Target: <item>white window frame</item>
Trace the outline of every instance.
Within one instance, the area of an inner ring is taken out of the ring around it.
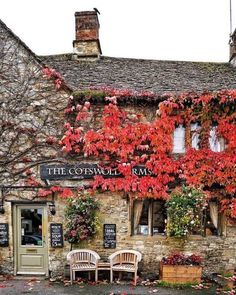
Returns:
[[[185,126],[184,128],[182,124],[175,128],[173,136],[173,153],[185,153]]]
[[[191,134],[191,147],[197,150],[199,150],[200,146],[200,139],[199,132],[201,127],[200,126],[198,123],[192,123],[190,128]]]
[[[150,199],[148,200],[143,200],[144,203],[144,201],[148,202],[148,221],[146,225],[139,225],[138,228],[135,228],[134,220],[135,218],[135,200],[133,201],[132,208],[133,213],[132,216],[133,219],[131,225],[132,223],[132,234],[135,235],[147,236],[158,235],[165,235],[165,232],[159,232],[154,231],[153,224],[153,202],[157,201],[159,201],[154,199]],[[164,219],[164,222],[166,222],[166,219]],[[165,206],[164,203],[163,201],[163,206]]]
[[[225,148],[225,143],[223,138],[219,138],[217,135],[217,126],[212,126],[210,131],[209,138],[209,145],[211,150],[215,152],[220,152],[224,150]]]

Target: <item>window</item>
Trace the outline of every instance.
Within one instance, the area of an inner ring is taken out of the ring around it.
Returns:
[[[198,150],[199,148],[200,140],[199,133],[200,129],[200,125],[198,123],[195,123],[191,124],[191,144],[192,148],[194,148]]]
[[[176,153],[184,153],[185,151],[185,128],[181,125],[175,129],[173,139],[173,152]]]
[[[199,218],[201,219],[201,223],[200,226],[193,231],[192,234],[200,234],[204,236],[216,236],[225,235],[226,233],[225,225],[226,225],[225,221],[225,217],[221,212],[220,214],[217,202],[209,202],[209,206],[205,209],[199,214]]]
[[[209,141],[210,149],[215,152],[220,152],[224,150],[225,149],[225,145],[224,140],[223,138],[219,138],[217,135],[216,128],[217,130],[217,126],[213,126],[210,131]]]
[[[204,235],[208,236],[211,235],[224,235],[226,234],[226,230],[225,228],[226,224],[225,221],[225,217],[221,212],[220,214],[217,202],[209,202],[209,204],[208,208],[204,210],[203,215],[203,221]]]
[[[165,234],[166,220],[167,216],[166,213],[165,202],[161,200],[153,200],[147,199],[149,200],[135,200],[133,206],[133,234],[138,235],[138,234],[143,235],[155,235],[159,234],[163,235]]]

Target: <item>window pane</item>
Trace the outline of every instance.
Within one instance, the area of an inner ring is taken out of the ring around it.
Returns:
[[[181,124],[180,126],[176,128],[174,132],[173,145],[173,152],[176,153],[184,153],[185,151],[185,129]]]
[[[153,234],[165,234],[166,221],[167,217],[165,205],[164,201],[159,200],[153,202]]]
[[[216,128],[218,127],[214,126],[213,126],[210,131],[209,141],[210,149],[215,152],[219,152],[224,150],[225,146],[223,138],[219,138],[217,137]]]
[[[191,144],[192,148],[194,148],[198,150],[199,149],[199,145],[200,141],[199,134],[200,127],[198,123],[193,123],[195,124],[191,124]]]
[[[41,246],[42,244],[42,219],[43,209],[37,208],[39,209],[21,209],[21,245],[31,245]]]
[[[148,220],[149,204],[149,200],[139,201],[139,200],[134,202],[134,234],[137,234],[148,235]]]
[[[218,206],[216,202],[211,202],[209,203],[209,207],[206,211],[206,222],[205,227],[206,235],[218,235],[218,227],[219,223],[218,212]]]

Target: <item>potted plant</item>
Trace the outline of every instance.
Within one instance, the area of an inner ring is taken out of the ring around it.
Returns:
[[[65,240],[72,244],[77,244],[92,237],[96,234],[98,227],[98,221],[97,212],[99,205],[97,201],[92,197],[88,194],[85,194],[76,198],[71,198],[67,200],[67,205],[65,209],[65,216],[67,221],[65,225],[65,235],[64,233]]]
[[[182,253],[174,253],[166,257],[163,257],[160,264],[160,279],[165,282],[174,284],[199,283],[201,282],[202,270],[202,265],[201,267],[202,260],[200,256],[195,254],[190,255],[186,255]]]
[[[192,187],[182,186],[177,188],[171,192],[169,200],[166,203],[168,220],[167,227],[167,232],[168,236],[175,237],[184,237],[190,234],[195,231],[199,230],[201,223],[201,211],[206,207],[205,195],[203,191]]]

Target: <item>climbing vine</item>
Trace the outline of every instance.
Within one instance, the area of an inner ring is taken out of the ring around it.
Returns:
[[[60,142],[63,151],[75,158],[79,155],[92,160],[100,161],[100,165],[111,168],[117,168],[123,177],[106,179],[98,175],[90,185],[94,190],[99,188],[104,190],[134,192],[141,197],[147,197],[168,199],[170,189],[182,183],[201,189],[206,192],[212,198],[218,198],[223,205],[227,199],[227,208],[231,208],[230,215],[236,216],[236,209],[234,198],[236,191],[236,108],[236,90],[224,90],[215,92],[195,93],[184,93],[177,95],[167,95],[157,98],[153,93],[145,92],[139,94],[123,90],[121,91],[105,88],[98,90],[80,91],[71,96],[65,114],[67,121],[65,125],[65,133]],[[155,102],[157,109],[156,116],[152,121],[145,120],[142,113],[135,110],[131,111],[124,107],[126,102],[130,103],[131,99],[138,101]],[[185,126],[185,153],[180,155],[173,154],[173,135],[175,128],[180,125]],[[211,150],[210,143],[211,131],[214,126],[216,138],[224,141],[225,149],[218,152]],[[141,177],[132,173],[135,166],[145,166],[150,173]],[[192,136],[197,133],[199,140],[199,147],[192,148]],[[100,117],[98,125],[92,121],[94,117]],[[192,131],[192,124],[196,124],[200,127]]]
[[[99,207],[98,202],[88,194],[87,194],[74,198],[67,198],[67,204],[65,210],[65,216],[67,221],[65,227],[66,227],[65,236],[65,240],[73,244],[78,243],[94,236],[97,231],[98,227],[98,218],[96,212]]]

